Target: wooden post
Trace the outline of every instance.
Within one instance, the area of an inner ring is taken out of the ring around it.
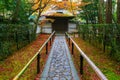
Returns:
[[[51,41],[52,41],[50,37],[50,47],[51,45]]]
[[[46,44],[46,55],[48,52],[48,41]]]
[[[106,50],[106,33],[105,33],[104,37],[103,41],[104,39],[103,44],[103,49],[104,53]]]
[[[54,38],[55,34],[53,34],[52,39],[53,42]]]
[[[17,50],[19,49],[18,37],[18,33],[16,31],[16,38]]]
[[[40,70],[40,54],[38,54],[37,57],[37,74],[39,74]]]
[[[29,44],[31,41],[30,31],[28,29],[28,36]]]
[[[80,55],[80,73],[82,76],[83,72],[83,57],[84,56]]]
[[[74,53],[74,44],[72,42],[72,56]]]
[[[70,47],[70,38],[68,38],[68,41]]]

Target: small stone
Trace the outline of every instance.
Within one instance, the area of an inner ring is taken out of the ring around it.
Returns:
[[[60,71],[64,71],[64,70],[63,66],[60,66],[59,69]]]
[[[73,80],[72,76],[64,76],[66,75],[62,76],[62,78],[64,78],[66,80]]]
[[[50,77],[48,77],[47,80],[52,80],[52,78]],[[45,78],[45,80],[46,80],[46,79]]]
[[[61,80],[66,80],[66,79],[62,77],[62,78],[59,79]]]
[[[55,72],[49,72],[48,75],[50,77],[54,77],[55,76]]]
[[[72,80],[72,77],[70,76],[66,76],[66,80]]]
[[[55,70],[55,68],[50,68],[50,72],[54,72]]]
[[[69,72],[64,72],[62,73],[66,76],[70,76],[72,74]]]
[[[70,72],[71,70],[72,69],[68,68],[64,70],[67,72]]]
[[[68,68],[70,69],[70,66],[64,66],[65,69],[69,69]]]
[[[53,79],[51,80],[59,80],[59,77],[53,77]]]
[[[56,73],[59,73],[60,71],[61,70],[56,70]]]

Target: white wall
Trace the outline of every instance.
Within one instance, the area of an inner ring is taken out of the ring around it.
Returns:
[[[42,29],[42,32],[45,33],[52,33],[52,27],[51,29],[52,25],[51,23],[48,23],[44,25]],[[38,24],[37,28],[37,32],[35,33],[40,33],[41,29],[41,28]]]
[[[52,24],[50,23],[48,23],[44,25],[42,31],[44,33],[52,33]],[[68,26],[68,32],[72,32],[76,30],[76,26],[77,27],[75,23],[69,23]],[[36,33],[40,33],[41,30],[38,24],[37,31]]]
[[[75,23],[69,23],[68,26],[68,32],[72,32],[76,30],[76,26],[77,27]]]

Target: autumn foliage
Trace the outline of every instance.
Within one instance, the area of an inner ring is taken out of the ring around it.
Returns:
[[[80,2],[71,2],[71,0],[69,1],[66,0],[66,1],[50,0],[34,0],[33,4],[34,2],[34,4],[32,8],[33,10],[42,9],[46,4],[46,8],[45,6],[44,11],[46,11],[50,9],[51,7],[51,10],[53,6],[55,10],[56,9],[62,9],[69,10],[71,12],[74,10],[81,10],[81,6],[82,7],[89,4],[91,3],[89,1],[88,3],[84,2],[80,1],[82,2],[78,1]]]

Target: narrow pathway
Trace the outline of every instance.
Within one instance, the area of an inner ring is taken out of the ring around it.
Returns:
[[[78,76],[75,68],[72,61],[68,47],[66,43],[65,37],[63,36],[56,36],[56,37],[53,44],[50,54],[48,58],[48,60],[43,71],[42,76],[41,74],[41,79],[39,80],[79,80],[79,77]]]

